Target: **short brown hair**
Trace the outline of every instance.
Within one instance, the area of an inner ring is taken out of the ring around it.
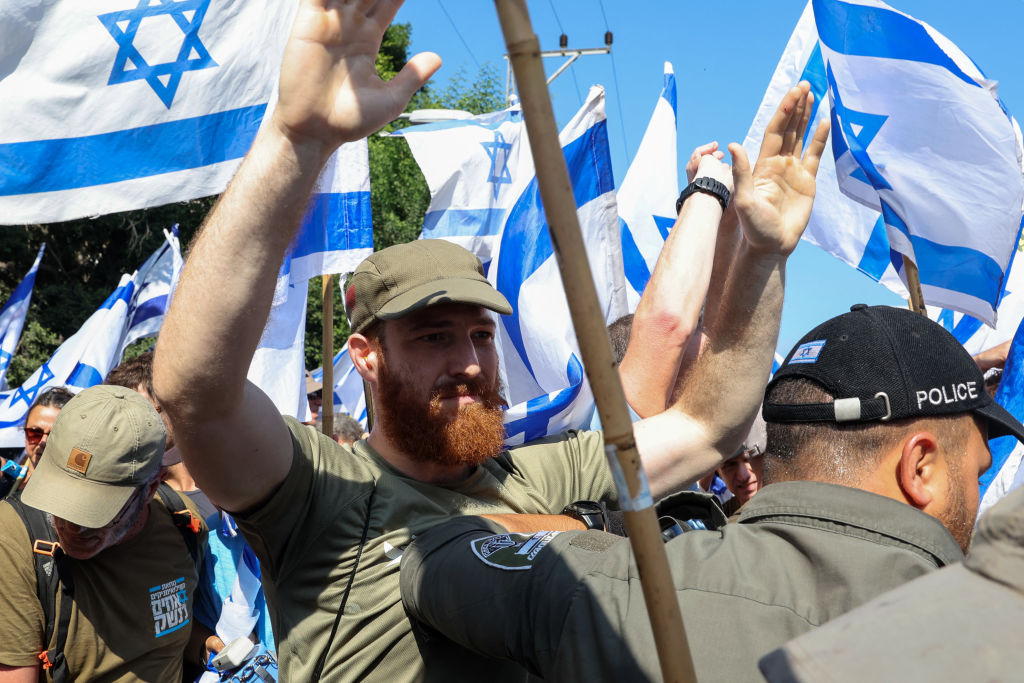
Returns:
[[[881,422],[839,424],[834,422],[766,423],[767,439],[763,478],[766,485],[777,481],[810,480],[855,486],[878,466],[883,456],[900,442],[910,430],[928,429],[946,444],[957,444],[956,448],[948,447],[947,452],[964,453],[973,418],[970,413],[956,414]],[[771,387],[765,399],[770,403],[793,404],[826,403],[836,398],[816,382],[805,378],[783,378]]]
[[[109,372],[103,384],[119,386],[137,391],[140,387],[144,389],[151,401],[155,400],[153,385],[153,352],[148,351],[132,359],[123,362]]]

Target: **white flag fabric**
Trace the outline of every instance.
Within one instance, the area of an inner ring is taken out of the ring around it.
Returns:
[[[318,275],[351,272],[373,250],[372,212],[370,202],[368,154],[368,143],[363,139],[343,146],[333,154],[320,176],[297,235],[282,264],[267,325],[249,368],[248,379],[261,388],[274,402],[280,412],[307,422],[311,417],[305,390],[305,363],[304,356],[306,304],[309,279]]]
[[[10,224],[51,222],[143,208],[222,192],[250,145],[270,102],[296,3],[267,0],[123,0],[8,0],[0,11],[0,63],[6,65],[0,87],[0,222]]]
[[[29,306],[36,276],[46,246],[45,242],[40,248],[35,261],[22,281],[14,290],[0,311],[0,389],[6,389],[6,373],[21,336]]]
[[[468,246],[479,245],[481,261],[491,260],[487,278],[513,305],[514,313],[499,320],[497,337],[504,384],[511,407],[504,417],[509,444],[519,443],[586,424],[593,411],[593,398],[586,381],[539,194],[528,138],[518,111],[512,110],[451,123],[429,124],[400,132],[410,138],[410,145],[435,197],[431,205],[433,227],[447,226],[444,231],[424,232],[424,237],[442,237]],[[604,317],[610,323],[626,313],[625,283],[602,88],[593,87],[581,109],[559,135],[574,190],[579,218]],[[441,197],[455,200],[449,216]],[[471,205],[468,198],[475,198],[480,204]]]
[[[521,110],[513,108],[502,111],[449,122],[420,125],[396,131],[393,136],[405,138],[426,179],[432,198],[424,219],[422,237],[445,239],[459,244],[475,254],[487,265],[491,260],[495,243],[513,205],[533,176],[533,160],[530,153]]]
[[[745,142],[748,153],[755,153],[768,120],[785,90],[801,79],[810,81],[816,100],[813,125],[825,115],[832,119],[831,154],[822,158],[814,211],[804,237],[904,296],[902,255],[916,261],[926,302],[967,313],[991,325],[1020,229],[1024,193],[1019,136],[1015,124],[996,97],[996,86],[950,41],[930,27],[875,0],[813,0],[808,3],[781,60]]]
[[[170,296],[177,282],[182,260],[177,232],[177,224],[169,232],[165,231],[165,241],[136,272],[133,276],[136,286],[133,296],[129,304],[125,334],[118,356],[122,358],[126,347],[140,338],[155,336],[161,327],[170,302]]]
[[[347,413],[365,427],[367,414],[364,388],[362,378],[355,369],[349,354],[349,350],[347,346],[335,355],[333,364],[334,394],[334,413]],[[323,367],[311,371],[312,377],[319,382],[323,382]]]
[[[628,311],[634,311],[652,272],[676,217],[675,201],[679,194],[677,155],[677,113],[676,84],[672,63],[666,62],[664,66],[664,85],[645,133],[634,158],[617,192],[623,258],[627,287]]]
[[[51,387],[64,386],[76,392],[100,383],[106,375],[120,360],[120,350],[127,319],[128,305],[135,291],[135,284],[130,276],[125,273],[117,287],[74,335],[65,341],[44,364],[33,373],[20,387],[0,394],[0,447],[20,447],[24,445],[24,437],[21,428],[31,404],[41,392]]]

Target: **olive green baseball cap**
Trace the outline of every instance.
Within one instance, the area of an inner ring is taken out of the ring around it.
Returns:
[[[351,276],[345,295],[345,303],[352,332],[362,332],[376,321],[395,319],[425,307],[443,303],[464,303],[478,305],[504,315],[511,314],[512,308],[505,297],[487,281],[480,260],[464,248],[446,240],[426,239],[392,246],[372,254],[359,265]]]
[[[22,495],[23,503],[83,527],[98,528],[105,526],[118,514],[138,487],[152,480],[161,466],[166,437],[163,422],[148,400],[135,391],[120,386],[100,385],[84,390],[65,405],[55,420],[44,451]]]

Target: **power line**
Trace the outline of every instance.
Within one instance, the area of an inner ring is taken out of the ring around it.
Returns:
[[[457,27],[453,19],[441,3],[441,0],[436,0],[439,7],[448,19],[453,29],[462,43],[477,67],[478,71],[482,68],[479,62],[473,52]]]
[[[616,65],[614,53],[610,52],[611,62],[616,92],[616,101],[620,119],[620,126],[623,138],[623,145],[627,166],[630,160],[622,107],[622,93],[618,82]],[[599,0],[599,5],[606,28],[606,41],[610,47],[611,34],[607,18],[603,4],[603,0]]]
[[[576,75],[575,70],[570,70],[572,78],[578,99],[579,106],[582,107],[583,102],[581,92]],[[549,5],[558,25],[560,33],[563,37],[567,35],[560,21],[560,19],[553,3],[553,0],[549,0]]]

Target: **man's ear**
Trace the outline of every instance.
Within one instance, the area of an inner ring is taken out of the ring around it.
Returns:
[[[936,486],[945,486],[945,479],[942,475],[942,465],[937,438],[929,431],[917,431],[908,436],[903,443],[896,473],[899,486],[909,504],[919,509],[923,510],[932,503],[938,490]]]
[[[376,387],[380,367],[379,346],[371,342],[369,338],[360,333],[352,333],[348,341],[350,358],[356,370],[363,379]]]

